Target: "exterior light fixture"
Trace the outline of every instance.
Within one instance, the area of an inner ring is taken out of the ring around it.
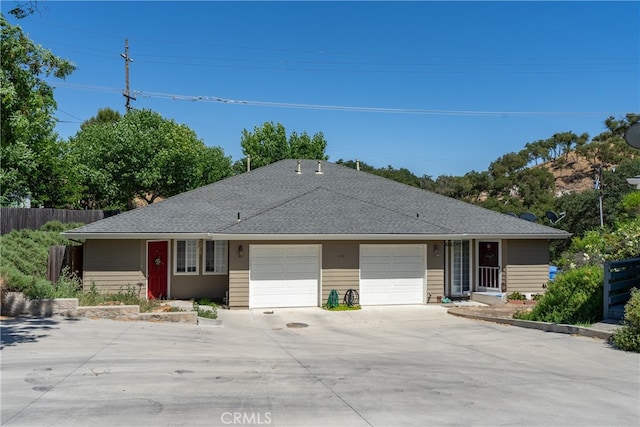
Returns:
[[[244,250],[243,245],[239,245],[238,248],[238,257],[243,257],[244,255]]]

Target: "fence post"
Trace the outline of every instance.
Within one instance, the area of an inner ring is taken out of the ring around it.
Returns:
[[[61,272],[64,260],[66,245],[57,245],[55,246],[50,246],[49,251],[47,267],[47,280],[51,281],[54,285],[58,282]]]

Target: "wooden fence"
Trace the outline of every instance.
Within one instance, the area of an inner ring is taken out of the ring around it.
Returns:
[[[103,210],[75,210],[61,209],[39,208],[16,208],[0,207],[0,235],[7,234],[13,230],[30,229],[38,229],[47,222],[55,220],[65,223],[82,223],[86,224],[100,220],[107,216]]]
[[[82,278],[83,266],[83,245],[73,246],[57,245],[55,246],[50,246],[49,250],[47,270],[47,279],[53,283],[57,283],[64,267],[68,267],[70,273],[74,273],[78,277]]]
[[[624,307],[630,298],[630,290],[635,287],[640,289],[640,258],[634,258],[625,260],[606,262],[604,266],[603,311],[603,319],[622,319],[624,315]]]

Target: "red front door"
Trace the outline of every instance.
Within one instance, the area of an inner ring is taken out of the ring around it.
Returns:
[[[154,299],[167,297],[168,251],[168,241],[156,241],[154,242],[148,242],[148,259],[147,272],[148,294],[148,299]]]

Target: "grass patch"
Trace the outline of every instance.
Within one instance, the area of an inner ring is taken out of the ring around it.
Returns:
[[[330,308],[326,306],[322,307],[325,309],[329,311],[344,311],[359,310],[361,309],[360,305],[355,305],[339,304],[338,306]]]

